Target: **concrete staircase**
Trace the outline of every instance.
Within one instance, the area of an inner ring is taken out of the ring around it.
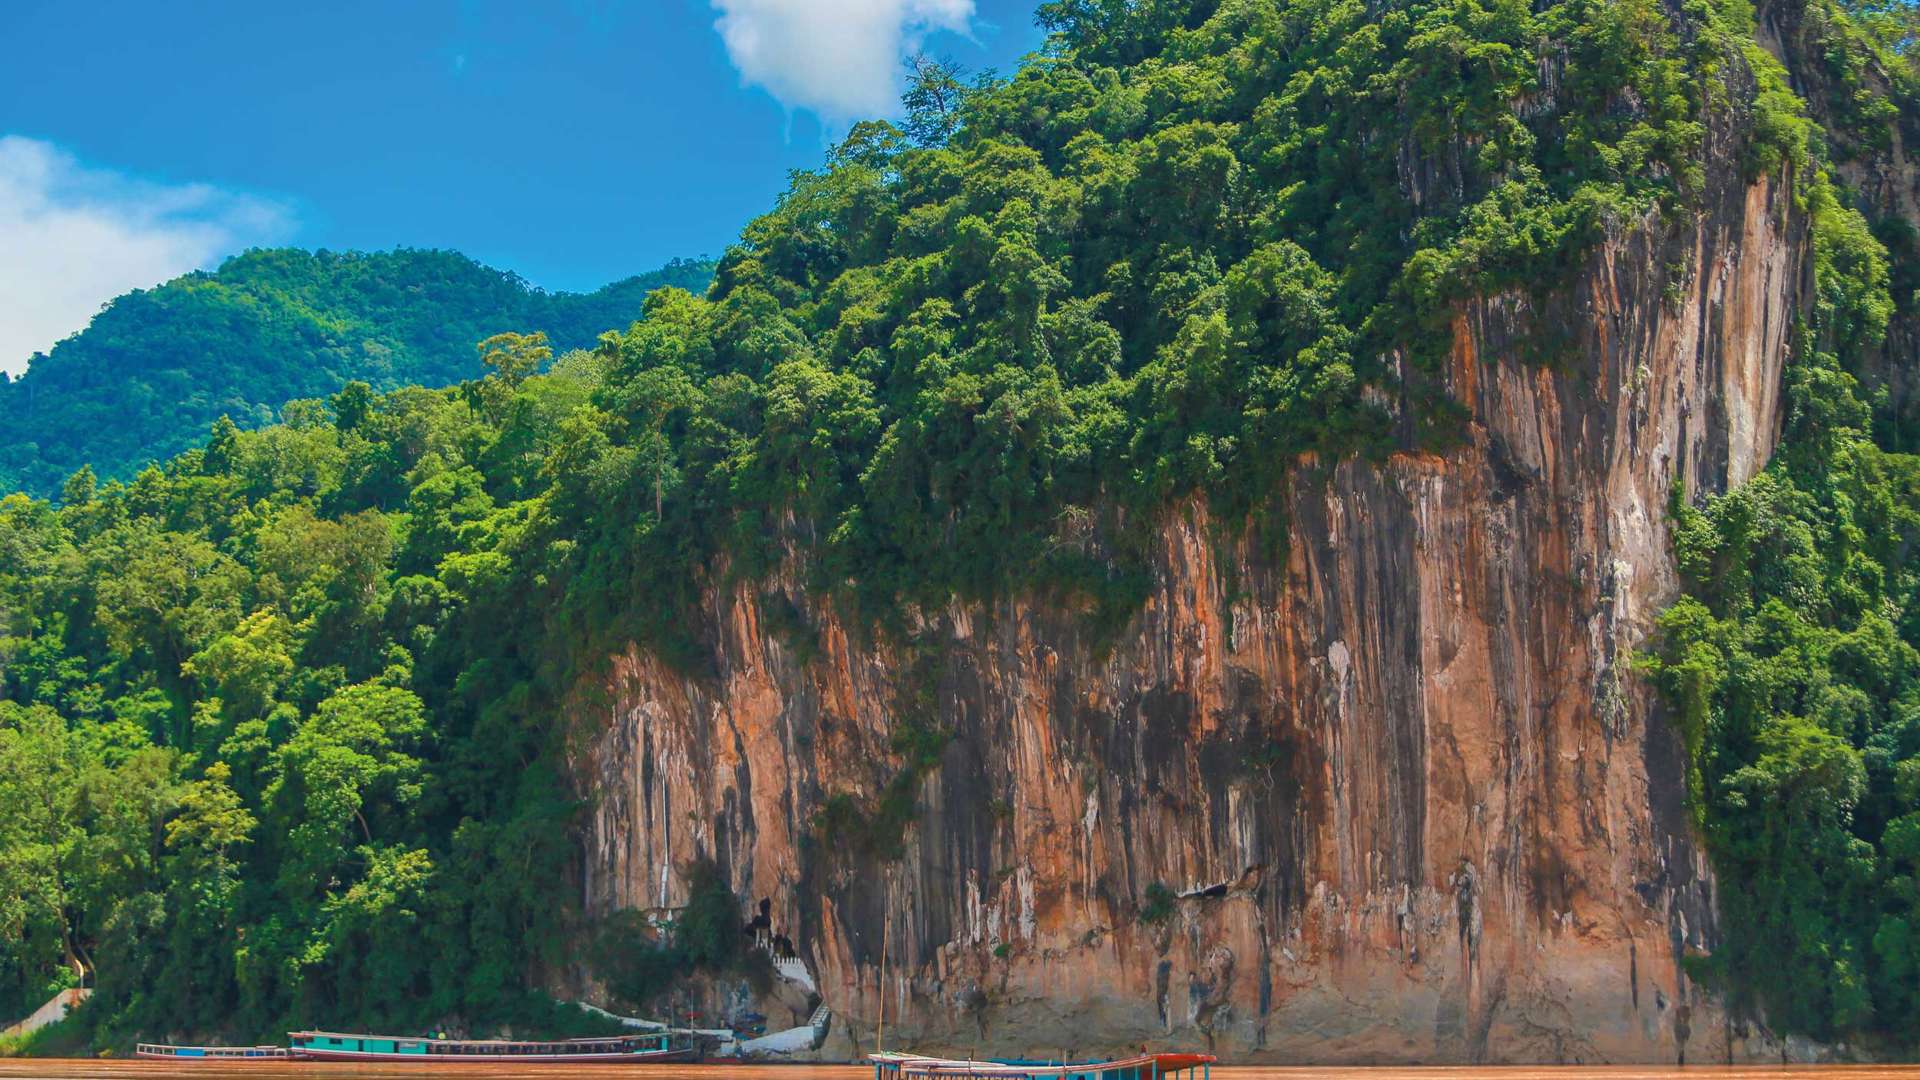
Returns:
[[[717,1045],[716,1056],[775,1060],[818,1049],[824,1041],[831,1023],[831,1011],[823,1001],[813,1012],[805,1024],[745,1040],[737,1039],[732,1031],[721,1029],[695,1029],[698,1034],[714,1037]],[[796,957],[775,957],[772,962],[777,975],[814,995],[818,995],[817,983],[804,961]],[[630,1029],[649,1031],[670,1030],[669,1024],[642,1018],[621,1016],[584,1002],[577,1002],[581,1008],[615,1021]]]
[[[825,1039],[831,1020],[831,1011],[823,1001],[815,1009],[806,1024],[738,1042],[735,1046],[737,1056],[753,1059],[777,1059],[818,1049]],[[817,983],[804,961],[797,957],[775,957],[773,963],[776,974],[813,995],[818,996]],[[769,953],[771,948],[762,945]]]
[[[1,1031],[0,1037],[16,1038],[64,1020],[71,1008],[86,1000],[92,993],[91,988],[70,988],[55,995],[27,1017]]]
[[[796,957],[774,959],[774,966],[777,973],[789,981],[804,988],[810,993],[817,993],[818,990],[810,971],[804,961]]]
[[[815,1009],[807,1024],[736,1043],[736,1055],[745,1058],[774,1058],[815,1050],[823,1043],[830,1025],[831,1010],[823,1003]]]

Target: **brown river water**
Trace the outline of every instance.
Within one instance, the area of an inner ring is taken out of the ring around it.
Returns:
[[[0,1078],[83,1080],[94,1078],[135,1078],[167,1080],[221,1076],[265,1080],[350,1080],[417,1080],[422,1077],[506,1080],[584,1076],[599,1080],[871,1080],[872,1070],[859,1066],[753,1065],[589,1065],[474,1063],[438,1065],[275,1062],[211,1062],[184,1064],[163,1061],[0,1059]],[[1214,1067],[1215,1080],[1467,1080],[1484,1077],[1494,1080],[1774,1080],[1920,1080],[1920,1065],[1900,1066],[1698,1066],[1682,1068],[1656,1066],[1382,1067]]]

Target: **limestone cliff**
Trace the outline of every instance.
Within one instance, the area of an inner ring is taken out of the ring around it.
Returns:
[[[1883,240],[1907,247],[1907,258],[1913,258],[1912,228],[1920,223],[1920,160],[1912,150],[1917,133],[1910,116],[1886,125],[1861,125],[1846,115],[1853,90],[1840,84],[1829,52],[1843,52],[1836,44],[1838,29],[1817,9],[1797,0],[1767,0],[1755,6],[1760,40],[1788,69],[1794,90],[1806,101],[1809,111],[1832,143],[1833,173],[1858,195],[1860,206],[1871,220],[1896,220],[1908,223],[1908,237],[1902,240],[1883,230]],[[1920,323],[1909,305],[1900,305],[1891,319],[1883,346],[1858,373],[1867,391],[1887,390],[1891,415],[1911,424],[1920,403],[1912,358],[1920,355]],[[1889,74],[1868,62],[1859,75],[1867,90],[1881,100],[1899,100]]]
[[[1621,226],[1562,288],[1486,298],[1458,312],[1445,384],[1471,412],[1465,438],[1442,452],[1407,451],[1383,463],[1303,461],[1287,483],[1291,526],[1284,557],[1209,520],[1202,501],[1175,508],[1159,528],[1150,599],[1115,643],[1096,642],[1075,614],[1023,600],[923,613],[941,724],[954,732],[939,766],[923,779],[903,858],[862,861],[814,840],[812,819],[830,793],[876,794],[900,769],[888,742],[917,652],[871,636],[798,587],[792,565],[770,580],[711,587],[701,614],[711,673],[690,676],[634,649],[578,695],[579,779],[594,801],[581,859],[588,910],[678,904],[689,859],[717,857],[742,895],[772,899],[774,929],[792,937],[838,1017],[827,1057],[868,1050],[884,1006],[887,1045],[959,1052],[1087,1053],[1140,1043],[1206,1045],[1236,1061],[1707,1061],[1749,1052],[1681,971],[1682,955],[1714,944],[1712,881],[1686,825],[1679,746],[1631,659],[1676,586],[1664,521],[1672,485],[1720,491],[1763,466],[1780,425],[1779,383],[1789,325],[1808,297],[1806,223],[1789,189],[1719,168],[1698,216]],[[811,642],[766,616],[770,589],[798,609]],[[1170,915],[1143,921],[1144,897],[1158,883],[1177,893]],[[1536,346],[1545,328],[1565,346],[1544,365]]]

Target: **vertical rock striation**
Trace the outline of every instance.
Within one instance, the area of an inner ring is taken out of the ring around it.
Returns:
[[[1237,1061],[1669,1061],[1739,1054],[1679,961],[1714,942],[1712,881],[1686,827],[1680,747],[1630,660],[1676,587],[1664,517],[1672,485],[1719,491],[1761,468],[1776,437],[1788,327],[1808,294],[1805,221],[1777,180],[1743,185],[1726,169],[1694,220],[1626,229],[1597,248],[1578,277],[1543,300],[1500,294],[1462,308],[1444,384],[1471,412],[1465,437],[1444,452],[1405,452],[1383,463],[1303,461],[1289,481],[1290,534],[1284,558],[1216,526],[1200,501],[1173,509],[1158,532],[1150,599],[1115,643],[1096,642],[1073,613],[1022,600],[924,615],[932,673],[904,645],[874,641],[783,575],[709,590],[702,615],[712,673],[691,677],[633,649],[578,695],[579,780],[595,801],[583,839],[583,890],[590,911],[678,904],[689,859],[718,858],[742,895],[772,899],[774,929],[793,938],[839,1018],[829,1056],[867,1050],[884,1001],[888,1044],[958,1052],[1089,1053],[1147,1042],[1207,1045]],[[901,769],[889,745],[911,679],[934,679],[939,723],[954,735],[923,780],[902,858],[865,860],[815,835],[813,816],[832,793],[874,797]],[[796,606],[806,632],[767,619],[768,590]],[[1543,327],[1566,346],[1552,363],[1537,361]],[[1177,896],[1145,913],[1143,898],[1158,884]]]

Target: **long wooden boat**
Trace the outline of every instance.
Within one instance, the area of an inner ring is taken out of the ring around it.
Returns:
[[[241,1060],[286,1059],[291,1055],[285,1047],[264,1045],[248,1047],[178,1045],[171,1044],[137,1043],[135,1056],[141,1058],[183,1060]]]
[[[291,1057],[306,1060],[409,1062],[509,1061],[520,1062],[609,1062],[660,1063],[690,1060],[696,1055],[693,1044],[670,1033],[547,1041],[446,1039],[311,1031],[289,1032]]]
[[[868,1055],[875,1067],[875,1080],[948,1080],[952,1078],[978,1077],[993,1080],[1179,1080],[1179,1074],[1186,1074],[1185,1080],[1210,1080],[1210,1065],[1217,1060],[1212,1054],[1150,1053],[1115,1060],[1079,1062],[1041,1062],[950,1059],[894,1052],[882,1052]]]

